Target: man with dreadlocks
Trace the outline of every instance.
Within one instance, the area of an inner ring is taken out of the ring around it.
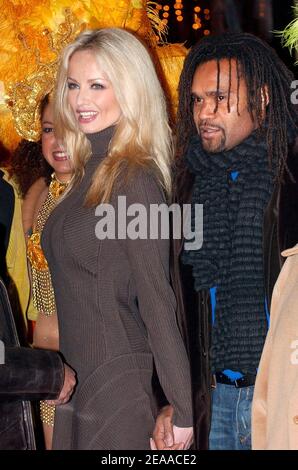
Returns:
[[[179,85],[180,96],[177,132],[178,154],[175,190],[178,203],[204,204],[204,240],[201,250],[185,250],[178,240],[174,250],[173,280],[181,313],[181,326],[186,332],[191,363],[195,415],[196,445],[199,449],[228,449],[249,449],[251,445],[251,405],[256,375],[269,323],[269,311],[272,289],[281,267],[280,251],[298,242],[298,190],[295,181],[298,165],[295,158],[291,158],[290,149],[296,134],[297,113],[290,97],[292,75],[273,50],[260,39],[250,34],[228,33],[206,38],[193,47],[185,61]],[[171,427],[172,409],[167,405],[158,419],[153,438],[158,449],[170,445],[178,439]],[[196,226],[192,219],[192,229]]]

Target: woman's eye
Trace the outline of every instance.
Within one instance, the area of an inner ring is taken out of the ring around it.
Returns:
[[[77,84],[72,82],[68,82],[67,85],[69,87],[67,88],[71,90],[77,88],[78,86]]]
[[[91,88],[96,89],[103,89],[105,88],[102,84],[98,83],[93,83],[91,86]]]
[[[42,132],[47,134],[48,133],[54,132],[52,131],[54,130],[53,127],[44,127],[42,130]]]

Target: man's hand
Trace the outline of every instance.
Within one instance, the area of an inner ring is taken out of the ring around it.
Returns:
[[[60,405],[64,404],[68,402],[74,390],[75,384],[76,386],[76,381],[75,372],[68,365],[64,364],[64,383],[61,391],[57,399],[53,400],[47,400],[46,402],[51,405]]]
[[[170,404],[161,409],[161,411],[157,418],[153,434],[153,438],[150,442],[151,448],[154,450],[164,450],[173,446],[174,442],[173,426],[172,422],[173,414],[173,408]]]
[[[175,426],[172,421],[173,417],[173,407],[170,405],[166,405],[168,406],[163,407],[160,413],[157,418],[155,428],[153,434],[153,439],[150,440],[150,446],[152,450],[177,450],[188,449],[192,443],[193,439],[193,427],[182,428]]]

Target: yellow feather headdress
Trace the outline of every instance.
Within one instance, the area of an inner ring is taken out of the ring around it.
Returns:
[[[161,45],[165,29],[154,9],[154,2],[143,0],[119,0],[106,2],[106,0],[29,0],[0,0],[0,139],[4,146],[10,150],[15,148],[21,137],[31,140],[38,140],[40,135],[39,105],[43,97],[53,88],[61,50],[83,30],[87,28],[116,27],[123,27],[136,32],[156,50],[166,77],[173,85],[169,83],[170,97],[175,100],[178,80],[186,50],[183,46],[173,45]],[[173,83],[173,72],[176,68],[177,76]]]

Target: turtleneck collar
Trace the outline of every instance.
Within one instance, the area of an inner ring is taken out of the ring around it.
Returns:
[[[108,150],[109,144],[112,137],[115,131],[116,126],[113,125],[98,132],[94,133],[86,134],[86,136],[90,142],[91,143],[92,155],[95,156],[105,156]]]

